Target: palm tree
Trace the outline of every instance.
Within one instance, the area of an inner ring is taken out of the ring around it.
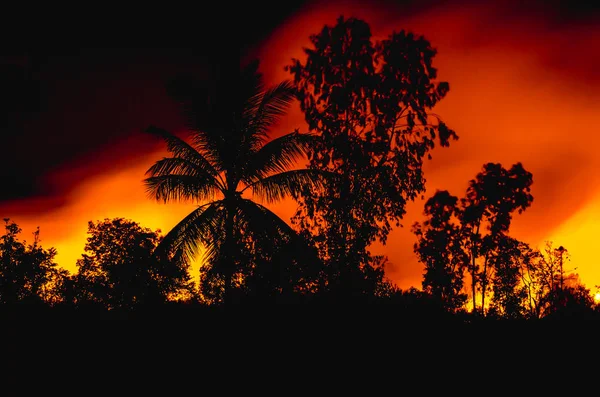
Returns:
[[[295,98],[291,82],[285,81],[273,87],[266,88],[258,71],[258,62],[253,62],[243,69],[237,77],[226,76],[211,87],[195,86],[188,81],[174,86],[172,93],[181,104],[192,137],[188,142],[163,129],[152,126],[147,131],[163,138],[172,156],[161,159],[148,169],[145,182],[149,195],[159,201],[192,201],[199,206],[182,220],[165,236],[161,245],[164,252],[175,252],[184,260],[189,261],[196,257],[201,244],[206,250],[205,258],[222,277],[222,298],[224,303],[228,303],[235,271],[236,253],[241,234],[255,238],[293,236],[294,232],[285,222],[261,204],[247,197],[251,193],[250,197],[270,204],[289,196],[296,198],[304,187],[322,183],[322,174],[310,169],[291,169],[305,154],[313,136],[295,131],[272,140],[268,136],[269,129],[286,111]]]

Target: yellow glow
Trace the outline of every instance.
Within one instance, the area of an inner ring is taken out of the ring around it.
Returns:
[[[600,284],[600,264],[598,263],[597,248],[597,237],[600,233],[600,192],[594,198],[590,200],[590,203],[582,208],[552,233],[547,239],[553,241],[556,246],[561,245],[569,250],[570,260],[566,270],[576,269],[574,272],[579,274],[582,281],[589,288],[593,288],[594,285]],[[598,299],[598,293],[595,298]]]
[[[57,251],[56,262],[62,267],[72,272],[76,272],[76,262],[82,255],[86,241],[88,222],[120,217],[138,222],[142,226],[155,230],[160,229],[163,235],[198,206],[194,204],[170,202],[166,204],[157,202],[147,196],[143,182],[145,171],[156,161],[168,154],[164,152],[157,152],[141,158],[138,163],[119,172],[91,178],[83,183],[70,194],[66,205],[59,209],[41,216],[30,217],[22,216],[11,217],[23,230],[22,239],[30,240],[31,233],[40,225],[42,247],[55,247]],[[289,201],[268,206],[272,211],[286,221],[291,217],[295,208]],[[192,276],[197,282],[203,253],[202,249],[197,259],[190,270]]]
[[[55,247],[58,252],[56,260],[60,266],[72,272],[76,270],[76,260],[81,257],[86,242],[88,221],[95,221],[120,217],[136,221],[142,226],[153,230],[160,229],[164,235],[179,221],[195,208],[195,204],[184,204],[174,203],[164,204],[151,200],[147,197],[143,183],[144,173],[153,162],[161,158],[164,153],[158,153],[141,160],[137,165],[122,170],[118,173],[90,178],[71,193],[66,205],[57,210],[42,216],[30,217],[11,217],[23,230],[23,239],[29,240],[30,233],[39,225],[43,247]],[[197,275],[197,270],[193,269],[193,276]]]

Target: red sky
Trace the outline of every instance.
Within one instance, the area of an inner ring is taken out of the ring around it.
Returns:
[[[523,215],[514,216],[513,235],[535,245],[551,240],[569,249],[572,264],[588,288],[600,283],[600,267],[594,247],[595,237],[600,234],[600,180],[596,171],[600,165],[597,147],[600,141],[595,125],[600,102],[600,79],[596,72],[600,64],[600,28],[591,9],[573,8],[562,2],[531,3],[527,8],[505,1],[501,6],[474,2],[397,2],[395,6],[379,2],[328,2],[324,4],[308,3],[279,23],[247,53],[259,55],[267,81],[275,82],[288,77],[282,68],[291,58],[300,56],[310,34],[318,32],[324,24],[333,24],[339,14],[365,18],[378,38],[404,28],[424,35],[439,52],[435,60],[440,79],[450,82],[451,91],[435,110],[461,137],[448,148],[434,150],[434,159],[426,164],[427,198],[438,189],[445,189],[462,196],[468,182],[486,162],[499,162],[508,167],[519,160],[534,175],[533,204]],[[165,154],[160,143],[138,133],[150,123],[181,132],[181,123],[175,105],[165,96],[164,81],[174,73],[202,69],[203,59],[192,52],[162,51],[159,56],[135,50],[118,58],[111,52],[96,51],[85,57],[76,51],[41,65],[33,75],[40,79],[48,100],[18,135],[2,137],[21,154],[18,161],[0,160],[15,175],[34,180],[16,197],[1,196],[0,216],[11,218],[23,227],[25,239],[39,225],[43,244],[58,248],[58,263],[72,271],[84,247],[87,221],[119,216],[134,219],[146,227],[168,230],[194,206],[157,204],[147,199],[141,181],[152,162]],[[421,217],[422,200],[410,204],[403,228],[393,231],[387,246],[376,248],[389,256],[388,276],[401,287],[420,286],[422,268],[412,251],[414,239],[409,226]],[[277,134],[305,127],[297,105],[272,133]],[[273,208],[287,220],[295,208],[290,201]],[[27,165],[37,161],[33,172]]]
[[[439,50],[436,59],[440,79],[450,81],[450,94],[434,109],[461,137],[448,148],[434,150],[434,159],[426,164],[427,198],[437,189],[447,189],[456,195],[462,195],[468,183],[486,162],[499,162],[508,167],[519,160],[534,176],[534,204],[524,214],[515,217],[512,229],[514,236],[539,246],[547,240],[566,247],[571,253],[571,264],[589,287],[600,283],[600,264],[597,260],[593,240],[600,232],[600,181],[596,173],[600,160],[596,148],[600,140],[594,126],[600,103],[598,70],[600,55],[591,49],[600,47],[600,27],[589,20],[577,19],[577,24],[561,17],[560,10],[532,6],[530,11],[505,3],[497,6],[454,2],[407,14],[402,6],[384,8],[365,1],[345,5],[329,2],[326,7],[315,5],[296,15],[272,34],[262,53],[267,74],[275,76],[275,80],[286,77],[281,67],[293,56],[301,56],[300,48],[307,43],[306,37],[327,23],[332,24],[338,14],[361,17],[371,24],[374,35],[382,37],[394,30],[406,29],[425,36]],[[386,247],[379,249],[390,257],[389,276],[401,286],[420,285],[422,269],[411,249],[414,242],[409,226],[420,217],[424,202],[420,200],[410,204],[404,227],[393,232]],[[290,116],[290,126],[302,118],[297,108]]]

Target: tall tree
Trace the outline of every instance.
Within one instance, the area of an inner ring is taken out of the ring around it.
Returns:
[[[422,224],[417,223],[413,226],[413,230],[418,240],[414,247],[415,252],[420,260],[425,266],[422,285],[424,290],[432,295],[443,304],[446,309],[453,311],[462,308],[467,296],[462,292],[464,272],[468,258],[464,248],[459,217],[458,198],[447,191],[438,191],[425,203],[424,214],[427,218]]]
[[[369,272],[379,278],[382,273],[375,268],[381,261],[371,258],[368,247],[377,239],[384,244],[393,224],[398,224],[405,213],[406,203],[424,191],[423,161],[438,140],[443,147],[458,136],[430,111],[449,91],[449,83],[436,81],[438,71],[431,65],[436,52],[425,38],[404,31],[394,32],[381,42],[373,40],[369,24],[360,19],[339,17],[334,26],[324,26],[320,33],[310,36],[312,47],[305,49],[306,61],[294,59],[286,69],[292,74],[303,112],[310,129],[319,138],[309,147],[310,168],[334,172],[339,177],[322,190],[306,186],[294,222],[312,236],[328,266],[328,284],[330,288],[349,286],[360,290],[361,282]]]
[[[75,279],[76,298],[78,304],[94,302],[111,309],[120,308],[130,309],[140,305],[161,303],[193,292],[193,287],[187,268],[180,261],[154,257],[153,253],[161,240],[160,232],[141,227],[137,222],[118,218],[88,223],[88,238],[82,258],[77,261],[78,273]]]
[[[521,270],[531,258],[532,251],[529,245],[511,237],[506,235],[501,235],[496,240],[496,245],[489,256],[488,265],[493,271],[489,278],[492,286],[492,294],[490,307],[497,316],[505,318],[522,318],[526,316],[527,289],[521,278]]]
[[[531,193],[531,186],[533,182],[533,175],[526,170],[521,163],[517,163],[507,169],[498,163],[487,163],[474,179],[470,181],[465,197],[461,200],[462,214],[461,222],[465,231],[470,258],[469,265],[473,304],[473,311],[476,311],[476,294],[478,282],[481,288],[481,311],[485,313],[485,301],[489,283],[491,270],[490,261],[495,249],[508,233],[514,211],[520,213],[530,206],[533,200]]]
[[[148,170],[145,182],[150,196],[164,202],[180,200],[197,203],[198,207],[179,223],[166,235],[162,246],[179,253],[186,262],[195,258],[201,245],[206,248],[206,268],[212,275],[208,282],[218,293],[217,301],[231,303],[231,288],[241,286],[245,280],[240,270],[246,263],[242,255],[249,239],[260,245],[267,233],[272,240],[285,235],[293,240],[295,234],[291,227],[264,206],[251,198],[270,204],[289,196],[297,198],[303,188],[320,188],[322,174],[314,170],[292,168],[305,156],[305,149],[312,136],[295,131],[270,140],[269,131],[286,111],[295,98],[291,83],[285,81],[273,87],[265,87],[262,76],[258,71],[258,62],[252,62],[236,73],[218,76],[213,81],[200,83],[182,80],[170,88],[171,92],[181,105],[191,134],[190,142],[160,128],[151,127],[147,130],[163,138],[172,156],[158,161]]]
[[[553,273],[552,271],[548,272],[544,263],[543,253],[538,249],[530,249],[523,257],[522,265],[520,268],[520,278],[527,295],[526,308],[527,316],[531,318],[539,318],[543,316],[545,303],[547,296],[547,292],[550,288],[550,283],[546,275]],[[546,243],[546,250],[549,246],[549,243]]]
[[[516,286],[517,272],[515,262],[520,256],[520,242],[507,236],[514,211],[521,212],[530,206],[533,199],[530,190],[533,181],[532,174],[525,170],[520,162],[507,169],[497,163],[487,163],[476,177],[470,181],[465,196],[459,200],[445,191],[439,192],[427,201],[425,208],[426,221],[422,225],[418,222],[413,229],[418,239],[416,250],[426,267],[426,279],[429,284],[435,280],[436,288],[443,288],[442,279],[431,279],[435,271],[454,269],[457,258],[463,260],[463,268],[470,272],[473,313],[478,309],[476,301],[478,288],[481,294],[482,314],[485,314],[485,300],[489,292],[489,285],[494,279],[494,271],[500,270],[495,280],[504,286]],[[455,277],[454,281],[462,285],[462,280]],[[496,289],[500,295],[506,292],[501,289]]]

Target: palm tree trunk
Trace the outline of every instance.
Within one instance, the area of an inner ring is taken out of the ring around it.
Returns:
[[[233,273],[233,262],[232,247],[233,239],[234,217],[234,212],[232,207],[227,208],[227,217],[225,226],[226,230],[226,233],[224,245],[223,268],[224,280],[223,303],[226,306],[231,304],[231,292]]]

